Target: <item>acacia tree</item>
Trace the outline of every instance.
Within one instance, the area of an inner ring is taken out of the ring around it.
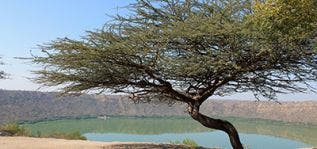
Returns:
[[[0,79],[5,79],[5,75],[6,75],[4,71],[2,70],[0,70]],[[0,61],[0,65],[3,65],[4,63]],[[1,60],[1,56],[0,58]]]
[[[277,93],[302,92],[311,89],[308,82],[317,80],[317,53],[316,49],[317,21],[317,5],[315,0],[270,0],[264,1],[248,0],[138,0],[130,6],[130,15],[124,16],[118,15],[109,23],[99,30],[89,32],[79,40],[65,38],[57,39],[40,47],[45,55],[33,57],[33,62],[42,65],[43,69],[35,72],[40,76],[35,81],[49,86],[64,85],[63,93],[81,93],[85,91],[96,90],[129,93],[134,101],[150,101],[154,100],[182,102],[188,105],[188,112],[191,117],[206,127],[223,131],[227,133],[234,149],[243,149],[236,130],[230,122],[224,120],[211,118],[199,112],[199,108],[210,96],[217,95],[225,96],[234,93],[250,91],[257,97],[264,97],[274,100]]]

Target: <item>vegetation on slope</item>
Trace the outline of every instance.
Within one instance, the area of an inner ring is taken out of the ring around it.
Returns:
[[[26,127],[22,127],[20,126],[16,123],[8,123],[10,124],[6,124],[0,125],[0,136],[29,136],[29,131],[24,128]]]
[[[70,118],[87,116],[88,117],[96,117],[101,115],[128,116],[183,116],[188,114],[184,112],[185,105],[175,104],[171,106],[166,104],[154,104],[143,103],[135,104],[125,96],[115,96],[111,95],[107,96],[103,95],[96,96],[88,95],[76,96],[56,97],[57,93],[50,93],[30,91],[12,91],[0,90],[0,123],[43,120],[43,119]],[[256,118],[274,120],[278,120],[288,122],[306,123],[317,124],[317,115],[312,113],[317,113],[317,102],[308,101],[306,102],[286,102],[281,105],[273,102],[264,102],[244,101],[230,101],[210,100],[202,108],[203,113],[210,115],[214,115],[224,117],[233,117]]]
[[[20,124],[14,123],[8,123],[10,124],[6,124],[0,125],[0,136],[26,136],[30,137],[49,138],[56,138],[60,139],[77,140],[86,140],[86,136],[85,138],[79,131],[72,132],[68,132],[68,133],[56,131],[52,133],[46,133],[42,135],[43,134],[39,131],[37,131],[36,135],[32,134],[29,129],[28,129],[23,126],[18,125]]]

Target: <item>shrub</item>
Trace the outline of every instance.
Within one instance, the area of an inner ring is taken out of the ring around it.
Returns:
[[[0,125],[0,132],[5,135],[8,136],[27,136],[31,137],[48,138],[56,138],[60,139],[77,140],[87,140],[85,136],[84,136],[79,132],[78,131],[70,133],[57,132],[51,133],[53,134],[41,135],[43,134],[39,131],[37,131],[36,135],[31,135],[31,133],[23,127],[22,127],[16,123],[10,123],[8,124]]]
[[[5,124],[0,126],[0,131],[5,132],[8,134],[12,135],[13,136],[28,136],[30,135],[29,131],[28,131],[23,127],[22,127],[16,123],[8,123],[10,124]]]
[[[198,144],[193,140],[187,138],[183,140],[182,143],[182,144],[192,147],[198,147]]]
[[[51,134],[45,135],[41,135],[38,137],[43,137],[56,138],[61,139],[76,140],[86,140],[88,139],[79,132],[77,131],[75,132],[69,133],[55,132]]]
[[[178,144],[185,145],[190,147],[194,147],[194,148],[198,147],[198,145],[194,140],[186,138],[187,139],[185,139],[182,141],[171,141],[170,143],[174,144]]]

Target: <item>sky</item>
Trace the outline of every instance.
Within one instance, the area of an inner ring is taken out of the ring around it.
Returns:
[[[0,69],[10,74],[9,79],[5,80],[0,80],[0,89],[19,90],[37,90],[39,85],[32,83],[28,78],[36,77],[29,71],[38,69],[29,62],[13,58],[15,57],[29,57],[33,54],[38,54],[39,52],[38,45],[43,44],[60,37],[79,38],[85,35],[86,31],[98,29],[102,28],[105,23],[111,19],[109,15],[121,14],[126,12],[122,7],[126,6],[133,1],[131,0],[0,0],[0,55],[5,65],[0,67]]]
[[[9,74],[9,78],[5,80],[0,80],[0,89],[17,90],[28,90],[51,91],[55,91],[57,88],[38,88],[41,86],[34,83],[28,78],[33,78],[37,77],[30,71],[39,70],[38,66],[32,65],[29,61],[17,59],[14,57],[29,57],[33,54],[40,54],[39,50],[37,46],[48,42],[58,38],[66,37],[76,39],[86,35],[84,32],[102,28],[105,23],[112,19],[108,15],[125,14],[128,12],[122,7],[126,6],[134,0],[0,0],[0,56],[2,57],[1,61],[6,65],[0,66],[0,70],[3,70]],[[317,100],[317,93],[301,94],[292,94],[278,96],[279,100]],[[227,97],[222,98],[224,99],[254,99],[251,94],[247,93],[248,94],[237,94]],[[312,86],[317,86],[315,81]]]

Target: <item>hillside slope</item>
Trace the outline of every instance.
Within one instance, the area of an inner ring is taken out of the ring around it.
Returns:
[[[19,121],[49,119],[53,118],[66,117],[94,116],[107,115],[138,116],[174,116],[187,115],[186,111],[186,106],[181,104],[167,105],[169,104],[157,104],[145,103],[135,104],[125,96],[103,95],[89,95],[60,97],[56,97],[57,93],[28,91],[14,91],[0,90],[0,123]],[[257,118],[283,121],[288,122],[293,122],[317,124],[317,102],[310,101],[302,102],[283,102],[281,105],[276,103],[270,102],[238,101],[218,100],[209,100],[202,107],[202,112],[208,115],[241,117],[248,118]]]

